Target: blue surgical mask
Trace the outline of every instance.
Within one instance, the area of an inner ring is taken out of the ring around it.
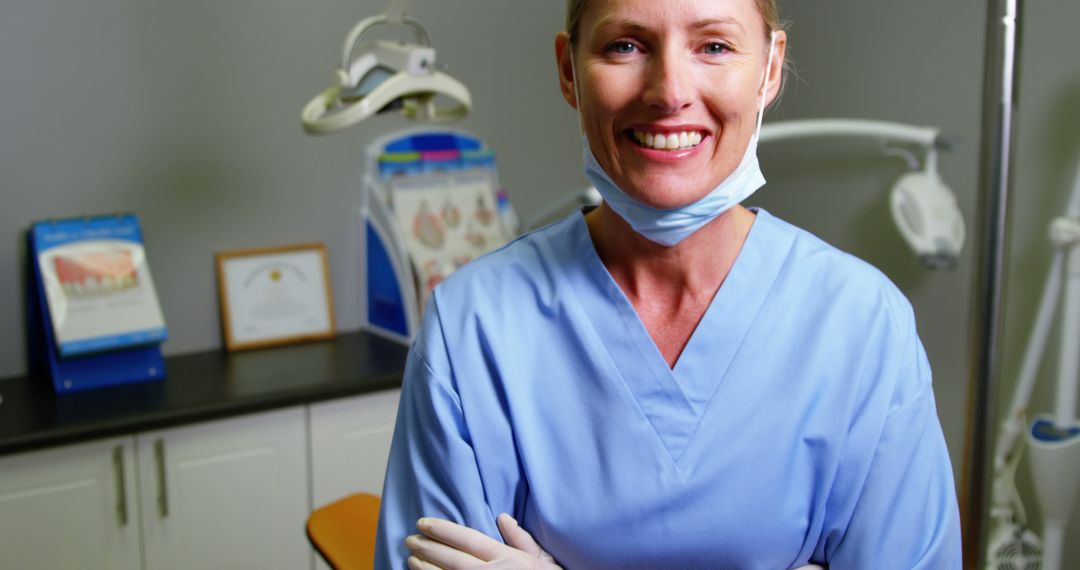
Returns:
[[[606,204],[622,218],[638,233],[655,243],[669,247],[674,246],[732,207],[740,203],[765,184],[756,153],[765,99],[763,87],[755,131],[739,164],[734,171],[706,196],[690,204],[672,209],[657,209],[641,203],[631,197],[618,187],[597,161],[582,129],[583,155],[586,175],[599,192]],[[767,76],[775,45],[775,32],[770,43],[769,57],[766,61],[764,84],[767,84]]]

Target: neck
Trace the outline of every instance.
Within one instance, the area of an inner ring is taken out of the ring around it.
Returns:
[[[669,248],[655,243],[634,231],[632,227],[610,208],[603,204],[586,216],[589,231],[599,256],[612,276],[631,300],[646,299],[677,307],[688,294],[704,295],[711,299],[730,271],[745,241],[756,215],[737,204],[676,245]]]

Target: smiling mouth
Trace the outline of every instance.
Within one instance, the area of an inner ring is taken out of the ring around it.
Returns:
[[[678,132],[665,134],[661,133],[648,133],[631,129],[629,133],[631,137],[638,145],[648,149],[667,151],[685,150],[695,147],[701,143],[703,139],[702,133],[695,131]]]

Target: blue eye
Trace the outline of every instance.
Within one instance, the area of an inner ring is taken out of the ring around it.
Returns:
[[[731,51],[730,47],[724,43],[718,42],[712,42],[705,45],[703,49],[703,52],[709,55],[721,55],[730,51]]]
[[[617,41],[608,45],[606,49],[607,52],[619,55],[628,55],[634,53],[636,50],[636,46],[632,43],[628,41]]]

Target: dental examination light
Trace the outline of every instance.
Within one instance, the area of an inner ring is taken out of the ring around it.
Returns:
[[[965,224],[954,194],[944,182],[937,171],[937,150],[943,146],[939,129],[878,121],[845,119],[815,119],[768,123],[763,125],[759,142],[774,142],[798,138],[835,136],[874,138],[884,141],[922,147],[925,151],[921,170],[915,157],[900,149],[888,149],[888,153],[910,156],[913,170],[900,178],[892,187],[890,198],[891,214],[902,236],[924,265],[932,269],[948,269],[956,266],[964,242]]]
[[[347,34],[333,85],[313,98],[301,111],[302,126],[308,134],[320,135],[342,130],[380,113],[395,112],[423,124],[382,135],[366,143],[357,210],[356,251],[359,263],[358,306],[360,329],[406,344],[411,342],[420,325],[420,315],[434,287],[464,264],[506,244],[516,234],[517,222],[508,195],[499,182],[495,154],[480,137],[459,129],[427,125],[462,119],[473,109],[470,93],[463,83],[436,69],[436,53],[423,26],[407,14],[412,0],[392,0],[382,13],[359,21]],[[376,40],[369,32],[380,26],[411,30],[412,41]]]
[[[441,122],[459,119],[468,114],[472,106],[470,92],[461,82],[436,69],[436,54],[422,25],[406,13],[411,4],[410,0],[393,0],[382,14],[366,18],[355,25],[348,34],[344,43],[341,66],[335,73],[334,85],[314,97],[303,109],[301,114],[304,130],[311,134],[324,134],[344,129],[378,113],[396,111],[409,118],[418,121]],[[373,40],[364,37],[371,29],[383,25],[408,27],[413,30],[416,42]],[[448,97],[453,103],[443,106],[436,105],[436,96]]]
[[[1080,428],[1076,413],[1080,372],[1080,277],[1080,181],[1080,164],[1078,164],[1075,181],[1065,215],[1056,218],[1049,223],[1049,237],[1054,250],[1032,332],[1026,347],[1020,375],[1009,410],[1001,429],[994,456],[994,479],[991,514],[995,528],[989,544],[989,568],[1038,568],[1039,540],[1026,527],[1026,515],[1014,482],[1014,475],[1021,451],[1019,435],[1025,428],[1025,413],[1053,324],[1059,298],[1064,297],[1064,307],[1060,314],[1060,349],[1057,374],[1055,412],[1053,416],[1041,415],[1025,430],[1037,500],[1043,513],[1042,569],[1057,570],[1061,567],[1066,525],[1072,516],[1080,486]],[[1026,565],[1016,565],[1016,558],[1022,555]]]

